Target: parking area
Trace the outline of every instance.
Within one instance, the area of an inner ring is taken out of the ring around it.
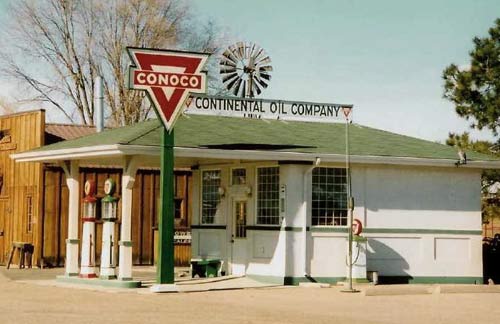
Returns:
[[[152,294],[146,289],[107,289],[47,284],[59,269],[43,270],[28,278],[28,273],[15,269],[6,276],[5,268],[0,268],[0,323],[149,323],[165,322],[172,323],[391,323],[495,323],[499,316],[500,290],[495,287],[472,290],[463,294],[458,290],[438,293],[427,286],[412,285],[380,287],[386,294],[372,295],[365,293],[372,286],[360,286],[365,292],[354,294],[341,293],[341,287],[321,288],[287,287],[259,287],[174,294]],[[460,286],[445,286],[449,288]]]

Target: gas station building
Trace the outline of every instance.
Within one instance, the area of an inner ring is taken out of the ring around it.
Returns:
[[[281,284],[295,284],[305,281],[334,283],[346,279],[347,223],[347,181],[344,124],[250,119],[210,116],[185,115],[178,119],[175,129],[175,168],[191,168],[193,173],[192,196],[192,259],[218,259],[222,261],[221,274],[245,275],[259,280]],[[402,282],[450,283],[481,283],[483,279],[481,223],[481,170],[500,168],[500,161],[490,156],[469,152],[466,164],[457,163],[457,150],[448,146],[358,125],[351,123],[349,141],[354,217],[363,223],[363,236],[367,243],[354,245],[354,255],[364,255],[366,272],[377,272],[380,278]],[[76,275],[80,272],[78,255],[81,241],[78,225],[81,215],[78,168],[97,165],[123,168],[119,195],[121,207],[118,255],[118,281],[132,281],[131,194],[138,167],[160,167],[160,137],[164,128],[158,120],[150,120],[135,125],[110,130],[12,155],[17,162],[33,161],[57,163],[65,169],[69,194],[68,237],[66,241],[66,276]]]

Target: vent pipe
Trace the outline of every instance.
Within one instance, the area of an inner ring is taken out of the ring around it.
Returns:
[[[101,76],[97,76],[95,80],[95,112],[94,110],[95,118],[95,122],[96,132],[101,132],[104,128],[104,97],[103,80]]]

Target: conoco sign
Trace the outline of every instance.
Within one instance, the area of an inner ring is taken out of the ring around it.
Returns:
[[[162,50],[128,47],[127,49],[133,63],[129,70],[129,88],[133,89],[146,91],[158,115],[162,121],[167,131],[171,130],[177,118],[182,111],[184,101],[188,98],[190,93],[205,93],[206,85],[206,75],[201,72],[210,54],[166,50]]]

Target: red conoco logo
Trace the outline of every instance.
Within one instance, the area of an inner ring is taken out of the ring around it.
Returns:
[[[184,89],[201,89],[202,85],[202,75],[175,73],[158,72],[142,70],[134,70],[134,85],[137,86],[164,87],[170,87]]]

